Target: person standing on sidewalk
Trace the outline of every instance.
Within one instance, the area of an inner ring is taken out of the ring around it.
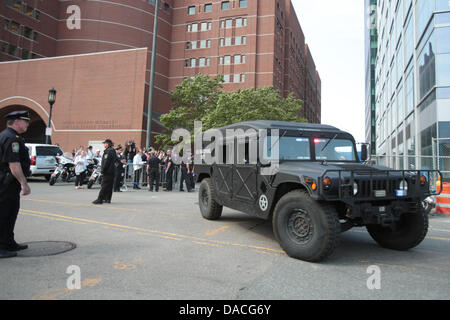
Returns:
[[[159,176],[161,160],[160,160],[156,151],[152,151],[152,152],[147,162],[148,164],[149,186],[149,191],[153,191],[153,184],[155,184],[155,191],[158,192],[159,190],[159,181],[160,177]]]
[[[141,189],[139,186],[140,181],[140,177],[142,173],[142,170],[144,162],[143,163],[142,156],[142,150],[139,149],[136,155],[134,156],[133,161],[134,181],[133,189]]]
[[[32,192],[25,178],[30,175],[30,159],[28,150],[23,139],[20,135],[26,132],[29,126],[30,116],[27,111],[15,111],[6,115],[7,123],[7,128],[0,133],[0,258],[7,258],[17,256],[17,251],[23,250],[28,248],[28,246],[19,244],[14,240],[14,229],[20,207],[20,191],[24,197]]]
[[[101,189],[98,196],[96,200],[92,202],[94,204],[111,203],[116,165],[118,165],[120,162],[117,157],[116,151],[113,148],[113,143],[110,139],[106,139],[103,143],[104,143],[105,150],[102,159],[101,166],[102,180]]]
[[[83,189],[82,185],[85,178],[86,171],[87,167],[87,154],[85,151],[81,151],[79,155],[76,156],[74,161],[75,165],[75,172],[76,176],[75,183],[75,188],[78,189]]]

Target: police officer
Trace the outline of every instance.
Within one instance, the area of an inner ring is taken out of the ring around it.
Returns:
[[[113,143],[110,139],[106,139],[103,143],[104,143],[105,150],[102,159],[101,172],[103,176],[102,179],[101,189],[98,196],[96,200],[92,202],[94,204],[111,203],[112,194],[113,190],[114,180],[116,166],[121,163],[117,157],[116,152],[113,148]]]
[[[126,161],[121,152],[122,148],[120,143],[116,149],[116,151],[117,157],[120,162],[115,168],[114,184],[113,191],[116,192],[121,192],[120,188],[121,188],[123,181],[125,173],[125,169],[124,169],[123,165]]]
[[[159,190],[159,173],[161,161],[158,157],[158,155],[156,151],[152,151],[150,156],[147,162],[148,166],[147,169],[149,177],[149,191],[153,191],[153,183],[155,183],[155,191],[158,192]]]
[[[165,164],[166,164],[165,174],[166,176],[166,190],[164,191],[172,191],[173,185],[173,173],[175,165],[172,159],[172,151],[173,150],[169,149],[167,151],[167,156]]]
[[[20,135],[26,132],[28,128],[30,120],[30,114],[26,111],[16,111],[6,115],[7,123],[7,128],[0,133],[0,234],[0,258],[5,258],[17,256],[17,251],[27,249],[28,245],[21,245],[16,242],[14,238],[14,229],[17,217],[20,207],[20,190],[24,196],[29,195],[31,191],[26,178],[30,173],[30,160],[28,150],[23,139]]]
[[[181,177],[180,182],[179,191],[182,192],[184,191],[183,186],[184,181],[186,183],[187,191],[191,193],[192,184],[191,180],[190,163],[191,159],[189,153],[188,153],[182,158],[182,162],[180,166],[181,170]]]

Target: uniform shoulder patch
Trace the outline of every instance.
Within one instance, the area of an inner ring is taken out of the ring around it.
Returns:
[[[12,145],[12,151],[15,153],[19,153],[20,149],[20,144],[17,142],[13,142]]]

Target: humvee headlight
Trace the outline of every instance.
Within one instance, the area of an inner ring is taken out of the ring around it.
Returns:
[[[358,192],[358,185],[355,181],[353,184],[353,195],[356,195]]]
[[[402,190],[407,191],[408,189],[408,184],[406,180],[402,180],[399,185],[399,189]]]

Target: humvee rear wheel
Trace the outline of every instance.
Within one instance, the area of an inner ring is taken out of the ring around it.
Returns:
[[[338,236],[340,232],[340,224],[336,212],[333,207],[324,206],[315,201],[305,192],[297,190],[284,195],[278,202],[275,208],[273,216],[273,228],[274,234],[281,246],[288,255],[294,258],[312,262],[316,262],[322,260],[332,254],[338,243]]]
[[[222,213],[223,207],[216,202],[215,197],[215,193],[214,188],[210,179],[206,178],[207,179],[202,180],[199,190],[199,205],[202,216],[206,219],[211,220],[216,220],[220,218]]]
[[[408,250],[420,244],[425,237],[428,231],[428,227],[429,223],[428,216],[422,206],[419,206],[416,212],[403,213],[399,221],[391,228],[378,225],[367,225],[366,228],[373,239],[381,246],[385,248],[402,251]]]

